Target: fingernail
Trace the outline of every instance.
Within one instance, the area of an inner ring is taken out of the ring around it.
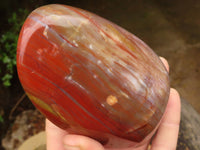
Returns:
[[[79,146],[74,146],[68,145],[64,145],[64,148],[67,150],[81,150]]]

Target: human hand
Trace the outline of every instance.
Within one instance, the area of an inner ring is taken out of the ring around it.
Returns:
[[[161,122],[155,135],[152,140],[152,144],[150,148],[152,150],[175,150],[176,148],[178,136],[180,119],[180,112],[181,108],[180,99],[178,92],[174,89],[170,88],[170,94],[168,104]],[[47,150],[117,150],[115,149],[107,149],[105,148],[97,141],[88,137],[83,136],[79,135],[69,134],[67,131],[63,130],[56,126],[48,120],[46,120],[46,124],[47,144]],[[147,150],[149,145],[150,140],[145,142],[139,147],[135,148],[131,148],[121,149],[122,150]],[[169,71],[169,67],[167,62],[164,58],[160,57],[167,70]]]

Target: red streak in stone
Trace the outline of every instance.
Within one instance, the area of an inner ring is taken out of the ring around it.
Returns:
[[[112,38],[113,37],[108,34],[103,30],[99,27],[99,26],[94,20],[80,12],[70,7],[64,6],[71,10],[84,17],[87,19],[99,29],[99,31],[100,31],[105,34],[105,35],[116,43],[116,45],[122,49],[134,58],[137,59],[137,57],[133,54],[121,44],[119,42]]]
[[[69,44],[72,46],[77,48],[77,46],[72,43],[65,38],[60,34],[58,35]]]

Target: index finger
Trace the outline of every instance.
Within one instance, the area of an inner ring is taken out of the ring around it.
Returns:
[[[167,71],[169,72],[169,65],[167,61],[164,57],[159,57],[164,65]]]
[[[170,94],[169,101],[164,115],[155,137],[152,142],[152,146],[151,150],[157,150],[166,149],[175,150],[176,148],[178,136],[180,120],[180,115],[181,109],[180,98],[178,93],[175,89],[171,89]]]

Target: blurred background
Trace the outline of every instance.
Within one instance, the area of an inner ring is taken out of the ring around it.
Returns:
[[[176,0],[172,1],[168,0],[112,0],[62,0],[28,0],[7,0],[0,3],[0,59],[0,138],[2,142],[0,149],[10,150],[15,149],[26,139],[44,129],[44,117],[38,112],[35,109],[24,93],[24,92],[19,82],[16,69],[16,62],[15,58],[18,35],[21,27],[26,17],[31,11],[40,6],[53,3],[59,3],[73,6],[88,10],[101,16],[121,26],[137,36],[150,46],[157,54],[164,57],[168,60],[170,67],[170,74],[171,86],[177,89],[180,93],[181,97],[191,104],[195,112],[200,113],[200,1],[196,0]],[[188,146],[186,142],[181,143],[181,139],[179,139],[179,144],[178,149],[191,149],[189,144]],[[17,134],[12,134],[17,131]]]

